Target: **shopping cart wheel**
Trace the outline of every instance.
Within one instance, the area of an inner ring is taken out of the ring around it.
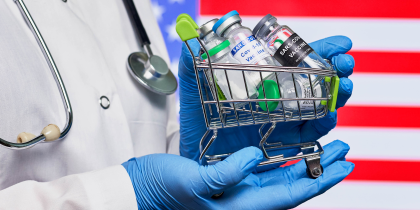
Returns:
[[[323,171],[323,168],[321,164],[320,163],[320,157],[319,155],[315,155],[307,158],[305,158],[305,162],[307,166],[307,173],[309,177],[315,179],[322,175]]]
[[[211,198],[216,199],[220,198],[224,193],[225,192],[222,192],[218,194],[214,194]]]
[[[322,175],[323,173],[323,168],[321,164],[319,169],[317,168],[313,169],[312,171],[312,173],[309,169],[308,167],[306,171],[308,175],[308,176],[313,179],[315,179]]]

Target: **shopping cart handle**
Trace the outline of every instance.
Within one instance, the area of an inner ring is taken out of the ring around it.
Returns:
[[[198,32],[196,31],[190,22],[185,19],[178,20],[180,21],[176,23],[176,30],[182,41],[186,41],[194,38],[198,38],[199,36]]]
[[[339,84],[340,80],[338,76],[333,76],[332,79],[331,83],[330,90],[331,97],[328,102],[328,108],[330,112],[334,112],[336,110],[337,96],[338,96]]]
[[[188,22],[192,23],[191,24],[196,30],[200,28],[198,26],[195,22],[192,18],[192,17],[185,13],[180,14],[177,18],[176,21],[177,24],[180,20],[186,19]]]

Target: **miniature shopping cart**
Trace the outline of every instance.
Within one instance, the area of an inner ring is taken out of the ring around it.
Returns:
[[[267,139],[276,127],[277,122],[286,122],[318,119],[324,117],[329,111],[334,112],[336,104],[339,80],[334,70],[325,70],[321,69],[277,66],[216,63],[212,63],[209,54],[200,40],[197,32],[198,26],[188,15],[183,14],[178,17],[176,28],[177,32],[188,48],[192,56],[197,83],[203,112],[207,129],[200,142],[200,154],[199,159],[202,164],[211,164],[222,160],[231,154],[223,154],[207,155],[206,153],[217,138],[218,129],[226,129],[234,127],[256,125],[261,125],[259,132],[261,139],[259,146],[263,153],[266,160],[260,163],[259,166],[300,159],[305,159],[308,175],[313,178],[317,178],[323,173],[323,169],[320,163],[320,155],[324,153],[319,141],[285,145],[280,142],[268,143]],[[293,82],[296,84],[294,74],[306,74],[310,84],[311,97],[298,97],[296,86],[295,87],[296,98],[269,98],[266,94],[265,80],[262,76],[264,72],[273,72],[275,76],[278,88],[280,91],[280,84],[277,73],[282,72],[292,73]],[[242,72],[244,82],[247,94],[247,99],[238,100],[233,99],[227,99],[219,89],[214,74],[215,70],[220,71],[224,71],[229,89],[229,92],[232,96],[232,91],[227,72],[232,71],[238,71]],[[262,81],[260,84],[262,91],[258,99],[250,98],[245,77],[247,71],[258,72]],[[326,97],[315,97],[312,79],[315,76],[323,78],[326,95]],[[207,54],[207,62],[201,61],[201,58],[195,56],[187,41],[195,38],[201,46],[202,52]],[[295,156],[285,158],[283,154],[269,155],[270,151],[282,149],[290,149],[292,148],[299,148],[301,152]],[[303,114],[300,105],[300,101],[310,101],[314,108],[312,112]],[[292,112],[285,110],[284,103],[292,101],[297,104],[297,112]],[[272,110],[267,106],[271,103],[278,103],[282,105],[280,109]],[[245,103],[248,105],[241,107],[235,106],[236,103]],[[211,131],[213,135],[208,141],[207,137]],[[317,108],[316,103],[323,105],[321,109]],[[270,125],[267,131],[263,132],[266,125]]]

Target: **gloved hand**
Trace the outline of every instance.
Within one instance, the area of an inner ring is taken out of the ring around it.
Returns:
[[[138,209],[287,209],[292,208],[315,196],[321,194],[341,181],[353,170],[354,164],[345,161],[345,156],[349,149],[348,145],[340,141],[335,141],[324,147],[324,153],[320,158],[325,172],[317,179],[312,179],[307,176],[305,162],[301,161],[294,165],[269,171],[264,173],[255,174],[251,173],[263,158],[262,151],[254,147],[247,147],[233,154],[224,160],[214,165],[201,166],[195,161],[179,156],[167,154],[155,154],[131,159],[123,164],[131,179],[137,199]],[[212,199],[211,195],[224,192],[223,196],[218,199]]]
[[[199,157],[199,142],[206,130],[204,119],[191,56],[185,44],[182,50],[179,66],[180,102],[180,151],[181,155],[197,161]],[[350,50],[352,46],[352,42],[349,38],[342,36],[333,36],[310,44],[313,49],[321,56],[331,60],[340,78],[340,82],[337,103],[338,108],[344,106],[352,94],[353,84],[351,80],[346,78],[352,74],[354,65],[354,60],[351,55],[343,54]],[[273,132],[266,142],[276,142],[280,141],[285,144],[289,144],[314,141],[325,135],[336,126],[337,120],[337,112],[333,112],[320,119],[308,121],[288,122],[279,122]],[[258,146],[261,139],[258,132],[260,125],[223,129],[219,129],[217,138],[211,146],[207,154],[220,154],[231,153],[247,146]],[[198,54],[200,47],[196,40],[190,40],[189,43],[194,53]],[[291,155],[295,155],[296,150],[290,150]]]

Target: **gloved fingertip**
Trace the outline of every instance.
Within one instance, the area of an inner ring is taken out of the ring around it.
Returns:
[[[341,78],[340,81],[339,87],[337,100],[336,105],[337,109],[343,107],[351,96],[352,95],[353,87],[353,83],[350,79],[346,78]]]
[[[350,146],[346,143],[342,141],[337,139],[338,140],[335,140],[332,142],[328,144],[326,144],[334,147],[341,148],[343,150],[349,151],[350,150]]]
[[[337,56],[333,57],[332,62],[333,63],[339,77],[346,77],[350,76],[353,72],[353,70],[355,63],[353,56],[346,54],[340,54]]]
[[[328,47],[329,45],[329,47],[331,51],[331,55],[334,55],[343,54],[347,52],[352,48],[352,44],[353,44],[350,38],[346,36],[338,35],[336,36],[332,36],[324,39]]]
[[[263,160],[263,154],[261,150],[256,147],[253,146],[249,149],[252,149],[254,151],[255,157],[256,160],[259,161]]]
[[[346,143],[340,140],[335,140],[324,146],[324,152],[323,156],[326,156],[331,157],[335,160],[341,159],[341,158],[345,157],[350,149],[350,146]]]
[[[317,187],[318,192],[315,194],[321,194],[343,180],[352,172],[354,168],[354,164],[350,162],[346,161],[336,161],[330,165],[326,167],[324,167],[324,172],[320,177],[315,180],[316,183],[318,183],[320,188]]]
[[[348,51],[349,50],[352,48],[352,44],[353,44],[351,39],[349,37],[341,35],[336,35],[338,36],[333,36],[329,38],[335,41],[334,42]]]
[[[344,56],[341,56],[345,58],[344,59],[346,62],[348,67],[352,69],[353,69],[355,65],[355,61],[352,55],[345,54],[341,54]]]
[[[325,168],[329,166],[337,161],[343,160],[348,153],[350,149],[349,145],[339,140],[334,140],[336,141],[331,142],[323,147],[324,152],[321,156],[321,163],[323,166]]]
[[[242,155],[247,158],[251,160],[254,160],[258,162],[262,160],[263,160],[263,154],[261,150],[256,147],[252,146],[241,149],[237,153],[241,155]]]
[[[342,94],[351,96],[353,89],[353,83],[350,79],[346,78],[341,78],[340,81],[339,86],[339,90],[338,94]]]
[[[352,47],[352,42],[348,37],[344,36],[333,36],[327,38],[316,41],[312,43],[310,43],[310,45],[320,56],[324,58],[331,59],[336,55],[343,54],[349,51]]]
[[[241,170],[242,172],[245,176],[253,171],[263,159],[263,155],[261,150],[255,147],[251,146],[252,147],[247,147],[240,150],[234,153],[225,160],[227,162],[236,164]],[[231,161],[234,160],[233,162]]]
[[[249,175],[253,171],[254,171],[263,158],[262,152],[258,148],[254,147],[247,147],[234,153],[228,157],[224,160],[214,165],[206,166],[200,166],[199,168],[202,180],[205,182],[208,189],[207,194],[212,195],[220,192],[239,183]]]
[[[291,199],[289,200],[294,204],[290,206],[296,206],[296,204],[300,204],[302,202],[310,199],[314,197],[323,193],[328,190],[332,187],[339,183],[351,173],[354,167],[354,164],[349,162],[343,161],[335,161],[330,165],[324,168],[324,172],[321,176],[316,179],[302,178],[290,183],[288,186],[290,190],[289,191],[289,196],[293,196],[293,198],[299,198],[298,201]]]
[[[348,175],[354,170],[355,164],[351,162],[345,161],[337,161],[337,163],[344,169],[342,170],[346,172],[346,176]]]

